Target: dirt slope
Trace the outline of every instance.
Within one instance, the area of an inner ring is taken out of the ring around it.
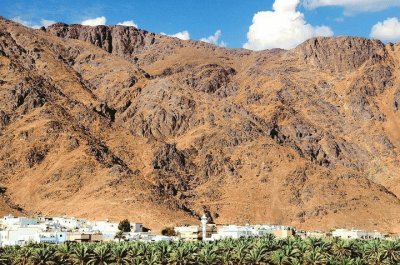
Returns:
[[[77,25],[56,24],[45,30],[33,30],[0,18],[0,184],[6,188],[7,204],[20,206],[26,214],[64,214],[94,218],[120,219],[124,217],[143,222],[154,230],[172,224],[194,223],[205,210],[216,223],[281,223],[309,229],[329,229],[336,226],[356,227],[400,233],[400,155],[400,116],[399,45],[385,45],[375,40],[347,37],[311,39],[291,51],[273,50],[258,52],[236,49],[225,49],[199,42],[183,41],[124,26],[108,26],[88,27]]]

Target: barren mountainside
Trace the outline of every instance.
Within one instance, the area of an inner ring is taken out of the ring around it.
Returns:
[[[92,27],[59,23],[42,30],[33,30],[0,17],[0,213],[66,215],[119,220],[126,217],[156,230],[166,226],[197,222],[199,216],[206,212],[215,223],[279,223],[306,229],[330,229],[334,227],[354,227],[400,233],[400,45],[355,37],[313,38],[289,51],[276,49],[257,52],[240,49],[226,49],[195,41],[184,41],[125,26],[102,26]]]

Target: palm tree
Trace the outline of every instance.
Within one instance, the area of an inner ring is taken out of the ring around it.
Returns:
[[[155,246],[155,250],[157,251],[160,261],[161,264],[167,264],[170,256],[170,252],[172,251],[172,247],[171,242],[165,241],[161,241]]]
[[[308,249],[309,251],[313,251],[317,248],[321,248],[321,247],[324,243],[321,239],[317,238],[307,238],[305,241],[306,245],[307,243]]]
[[[230,251],[226,251],[224,252],[219,254],[220,256],[221,263],[224,265],[232,265],[234,264],[234,260],[235,260]]]
[[[288,258],[282,250],[277,250],[273,252],[272,252],[270,256],[270,260],[271,260],[273,264],[278,265],[284,265],[291,264],[289,259]]]
[[[325,256],[321,252],[319,248],[318,247],[313,250],[309,251],[305,256],[305,264],[310,265],[317,265],[326,264],[327,262],[327,260]]]
[[[117,265],[140,264],[165,265],[169,264],[186,265],[199,264],[248,265],[252,264],[307,265],[345,265],[349,264],[364,265],[400,264],[400,241],[390,241],[372,240],[368,241],[356,240],[345,241],[336,239],[332,240],[310,239],[305,240],[295,239],[276,240],[268,237],[240,239],[239,240],[227,239],[215,242],[155,242],[151,243],[135,242],[129,242],[90,244],[66,244],[55,246],[44,244],[32,244],[22,247],[17,246],[0,248],[0,265],[51,265],[55,264],[72,265]]]
[[[373,240],[368,242],[365,246],[364,251],[364,255],[369,264],[377,265],[389,263],[386,260],[385,253],[382,248],[381,245],[382,242],[378,240]]]
[[[33,250],[29,247],[26,247],[19,249],[17,252],[14,262],[15,265],[28,265],[30,260],[33,254],[32,251]]]
[[[277,244],[275,240],[273,235],[267,234],[269,235],[260,239],[258,244],[262,246],[266,249],[266,252],[271,252],[277,249]]]
[[[381,247],[382,253],[386,259],[387,259],[393,264],[399,264],[400,262],[400,242],[398,241],[385,241],[387,242],[383,243]]]
[[[175,249],[173,249],[170,255],[170,260],[171,264],[178,265],[183,265],[190,264],[194,255],[190,248],[184,245],[179,245],[181,246],[176,245]]]
[[[219,248],[220,254],[232,251],[234,249],[234,245],[235,245],[237,241],[231,238],[226,238],[217,242]]]
[[[6,256],[1,255],[0,258],[0,265],[11,265],[12,263],[11,258]]]
[[[260,264],[264,264],[266,262],[267,258],[266,252],[266,248],[261,245],[257,245],[253,247],[247,254],[246,260],[252,264],[256,264],[256,265]]]
[[[71,244],[67,243],[64,244],[60,245],[59,245],[56,251],[55,255],[59,263],[62,264],[68,265],[72,263],[70,259],[70,257],[72,250]]]
[[[378,255],[381,251],[380,243],[382,243],[378,240],[371,240],[366,243],[364,248],[364,252],[366,256],[374,256]]]
[[[358,258],[353,259],[353,264],[351,265],[366,265],[368,264],[365,260],[360,257],[356,257]]]
[[[284,254],[291,263],[294,260],[298,259],[301,255],[298,248],[297,249],[297,244],[288,244],[290,245],[283,246],[283,248],[282,249]]]
[[[333,255],[340,258],[349,257],[353,256],[352,255],[352,252],[353,246],[349,241],[339,240],[333,244],[331,250]]]
[[[148,252],[148,255],[146,255],[145,260],[145,264],[148,265],[157,265],[161,264],[160,260],[159,255],[155,250],[152,250]]]
[[[10,265],[14,263],[15,263],[18,253],[19,247],[7,246],[1,249],[0,250],[0,265]]]
[[[380,265],[393,264],[388,261],[390,260],[387,260],[382,252],[377,252],[379,253],[375,253],[369,256],[368,257],[367,262],[368,260],[368,264],[373,265]]]
[[[55,257],[55,253],[54,249],[44,246],[46,247],[43,247],[36,249],[31,257],[31,261],[33,265],[51,265],[56,264],[56,262],[54,258]]]
[[[247,245],[244,241],[238,241],[238,242],[234,249],[234,254],[235,262],[238,264],[245,264],[246,257],[248,252]]]
[[[75,248],[74,247],[70,256],[70,260],[76,265],[87,265],[90,259],[91,255],[89,250],[86,245],[82,244],[78,244]]]
[[[3,253],[1,254],[0,255],[0,265],[10,265],[12,264],[11,257],[8,255]]]
[[[120,246],[118,245],[116,246],[111,248],[111,255],[113,262],[114,260],[115,265],[122,265],[129,264],[128,252],[128,248],[124,245]]]
[[[109,265],[111,262],[111,254],[110,250],[107,245],[100,245],[94,249],[92,254],[90,255],[90,259],[88,263],[88,264],[95,265]]]
[[[137,246],[137,251],[136,249],[137,258],[141,259],[139,260],[144,260],[146,257],[150,249],[148,248],[148,244],[143,243],[139,243]]]
[[[127,257],[130,263],[131,263],[135,260],[138,255],[138,247],[137,242],[130,242],[127,248]]]
[[[290,264],[293,265],[301,265],[304,263],[299,259],[293,259]]]
[[[216,251],[216,247],[211,244],[204,244],[202,248],[198,255],[197,260],[199,264],[211,265],[216,264],[217,264],[219,259],[217,254]]]
[[[339,258],[339,260],[337,262],[338,265],[353,265],[353,263],[354,263],[352,259],[348,257],[341,257],[343,258]]]

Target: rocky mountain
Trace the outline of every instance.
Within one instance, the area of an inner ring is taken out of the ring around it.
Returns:
[[[335,227],[356,227],[400,233],[400,45],[353,37],[321,38],[310,39],[293,50],[269,50],[256,52],[240,49],[226,49],[200,42],[180,40],[125,26],[103,26],[91,27],[58,23],[46,29],[34,30],[2,18],[0,23],[0,207],[4,213],[67,215],[118,220],[126,217],[133,221],[141,221],[155,230],[171,225],[197,222],[199,216],[205,211],[215,223],[280,223],[307,229],[329,229]]]

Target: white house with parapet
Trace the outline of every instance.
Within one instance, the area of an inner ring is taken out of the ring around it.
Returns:
[[[33,242],[33,238],[40,233],[43,232],[43,228],[40,226],[36,226],[32,225],[32,226],[19,227],[13,226],[4,230],[0,231],[0,245],[2,246],[19,245],[23,245],[31,241]]]
[[[226,225],[219,228],[217,233],[216,234],[212,234],[211,239],[213,240],[217,240],[227,238],[237,239],[242,238],[246,238],[254,236],[254,232],[253,232],[251,227],[249,226]]]
[[[108,220],[104,221],[97,221],[89,222],[89,227],[92,232],[98,232],[102,234],[103,234],[103,238],[106,240],[112,240],[114,239],[116,234],[119,230],[118,227],[118,223],[109,222]]]
[[[36,225],[38,224],[38,220],[33,218],[21,217],[15,217],[11,215],[6,215],[8,216],[4,216],[1,220],[1,225],[4,227],[21,226]]]
[[[67,232],[41,232],[31,235],[22,236],[21,238],[25,241],[28,242],[42,243],[55,244],[61,244],[66,242],[67,240]]]
[[[334,237],[344,239],[365,239],[363,240],[372,239],[383,239],[384,235],[379,232],[375,231],[374,232],[370,232],[362,230],[352,229],[351,230],[347,229],[337,229],[333,231],[332,232],[332,237]]]
[[[88,221],[87,220],[82,218],[66,217],[54,217],[51,222],[55,226],[59,226],[62,228],[60,229],[76,230],[83,227],[87,226]]]
[[[133,232],[138,233],[143,232],[143,224],[141,223],[131,223],[131,232]]]
[[[191,225],[189,226],[178,226],[174,228],[175,232],[180,239],[184,240],[193,241],[197,241],[201,236],[201,227],[197,225]]]

